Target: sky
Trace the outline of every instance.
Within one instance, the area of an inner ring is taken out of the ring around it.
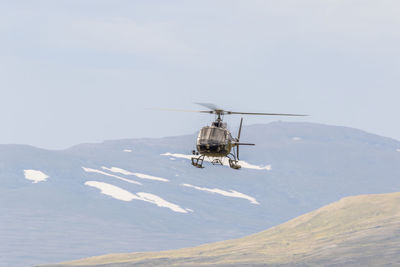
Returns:
[[[13,1],[5,0],[0,2],[0,144],[27,144],[49,149],[64,149],[75,144],[125,138],[159,137],[194,133],[214,119],[213,115],[162,111],[152,108],[203,109],[193,102],[213,103],[228,110],[254,112],[299,113],[311,115],[303,118],[245,117],[244,124],[268,123],[275,120],[311,122],[352,127],[400,140],[400,104],[400,2],[396,0],[282,0],[206,1],[60,0]],[[238,127],[240,116],[225,117],[233,132]]]

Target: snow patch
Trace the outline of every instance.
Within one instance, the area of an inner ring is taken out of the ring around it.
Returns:
[[[268,170],[268,171],[272,169],[272,166],[270,165],[260,166],[248,163],[248,162],[239,160],[238,163],[242,168],[245,168],[259,170]],[[182,158],[192,160],[190,159],[194,156],[192,155],[181,154],[175,153],[171,153],[167,152],[167,153],[160,154],[163,156],[168,156],[178,158]],[[222,162],[224,166],[229,166],[229,163],[227,158],[222,158]],[[215,158],[211,157],[207,157],[206,156],[205,161],[210,162]]]
[[[167,152],[167,153],[160,154],[163,156],[169,156],[177,158],[181,158],[190,159],[194,156],[192,155],[188,155],[176,153],[171,153]]]
[[[179,206],[175,204],[169,202],[156,195],[148,193],[140,192],[137,193],[141,200],[152,203],[160,207],[165,207],[170,209],[175,212],[186,213],[187,213],[187,211]]]
[[[33,182],[33,183],[37,183],[39,182],[46,181],[49,176],[42,172],[38,170],[34,170],[28,169],[29,170],[24,170],[24,175],[26,179],[34,181]]]
[[[125,178],[111,174],[104,172],[103,171],[89,168],[82,167],[85,172],[99,173],[100,174],[111,177],[124,181],[130,183],[135,184],[142,185],[141,183],[136,181]]]
[[[133,173],[129,171],[120,168],[114,167],[108,168],[103,166],[102,169],[110,171],[116,173],[120,173],[126,175],[132,175],[142,179],[154,180],[159,181],[165,182],[169,182],[169,180],[164,178],[158,177],[140,173]]]
[[[132,152],[132,150],[128,149],[124,149],[123,152],[127,152],[128,153]]]
[[[255,198],[236,191],[234,190],[227,191],[216,188],[211,189],[211,188],[200,187],[188,184],[181,184],[182,186],[196,189],[202,191],[219,194],[224,196],[231,197],[240,198],[248,200],[253,204],[259,205],[259,203]]]
[[[170,180],[164,178],[152,176],[150,175],[138,173],[134,173],[132,174],[138,177],[138,178],[145,179],[160,181],[167,182]]]
[[[86,184],[85,185],[97,188],[101,191],[101,193],[112,197],[119,200],[126,201],[130,201],[134,199],[138,199],[138,197],[128,191],[116,186],[107,183],[95,181],[88,181],[84,183]]]
[[[248,163],[245,161],[238,161],[238,164],[243,168],[253,169],[258,170],[265,170],[270,171],[272,168],[272,166],[270,165],[261,166],[255,165]],[[227,165],[229,164],[226,160],[226,162],[223,163]]]
[[[303,139],[300,137],[293,137],[292,140],[295,141],[299,141]]]
[[[139,200],[151,203],[156,205],[159,207],[163,207],[168,208],[175,212],[183,213],[187,213],[188,211],[175,204],[169,202],[156,195],[148,193],[143,192],[139,192],[135,194],[121,188],[107,183],[95,181],[86,181],[85,185],[97,188],[101,191],[101,193],[112,197],[119,200],[128,202],[134,200]]]

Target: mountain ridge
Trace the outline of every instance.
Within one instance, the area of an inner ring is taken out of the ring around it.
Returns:
[[[110,143],[118,142],[125,143],[123,142],[142,141],[156,141],[164,139],[188,138],[193,138],[193,136],[196,138],[198,131],[192,133],[188,133],[180,135],[174,135],[159,137],[142,137],[130,138],[108,139],[98,142],[84,142],[69,146],[65,148],[57,149],[50,149],[32,145],[28,144],[21,144],[17,143],[9,144],[0,144],[0,146],[24,146],[38,149],[47,151],[51,151],[56,152],[69,150],[81,146],[104,145]],[[308,126],[319,127],[335,129],[343,129],[347,131],[353,131],[353,134],[357,132],[361,134],[366,134],[372,137],[376,137],[381,139],[385,139],[388,141],[400,143],[400,141],[395,138],[384,136],[386,135],[375,134],[368,131],[348,126],[334,125],[326,124],[322,123],[306,122],[290,122],[278,120],[279,121],[273,121],[269,123],[259,123],[246,125],[243,125],[243,134],[245,134],[247,128],[253,128],[271,126],[282,125],[286,125],[297,126],[295,125]],[[235,131],[231,129],[232,134],[235,135]],[[192,144],[195,144],[195,139],[194,139]]]

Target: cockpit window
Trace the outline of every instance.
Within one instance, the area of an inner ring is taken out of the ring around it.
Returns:
[[[226,134],[224,129],[219,128],[215,127],[206,127],[202,128],[199,134],[199,139],[200,143],[219,143],[224,142],[226,138]]]

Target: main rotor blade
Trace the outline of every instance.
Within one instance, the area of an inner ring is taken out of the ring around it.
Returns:
[[[242,128],[243,118],[242,116],[240,123],[238,134],[237,141],[239,144],[240,140],[241,130]],[[237,158],[239,161],[239,145],[236,146],[237,152],[236,150],[237,154]]]
[[[300,114],[296,114],[276,113],[262,113],[246,112],[226,111],[222,109],[219,108],[213,104],[205,103],[197,103],[195,104],[201,105],[210,109],[209,111],[200,110],[196,110],[176,109],[152,108],[152,109],[168,111],[189,112],[206,113],[210,114],[227,115],[239,114],[244,115],[259,115],[280,116],[307,116],[309,115]]]
[[[273,113],[258,113],[242,112],[226,111],[225,110],[225,114],[232,115],[230,114],[235,114],[252,115],[263,115],[280,116],[307,116],[309,115],[299,114],[289,114]]]
[[[224,110],[211,103],[199,103],[195,102],[195,104],[203,106],[211,110]]]
[[[171,109],[157,108],[153,108],[156,110],[170,111],[185,112],[190,112],[205,113],[212,114],[215,112],[213,111],[209,111],[193,110],[177,109]]]

